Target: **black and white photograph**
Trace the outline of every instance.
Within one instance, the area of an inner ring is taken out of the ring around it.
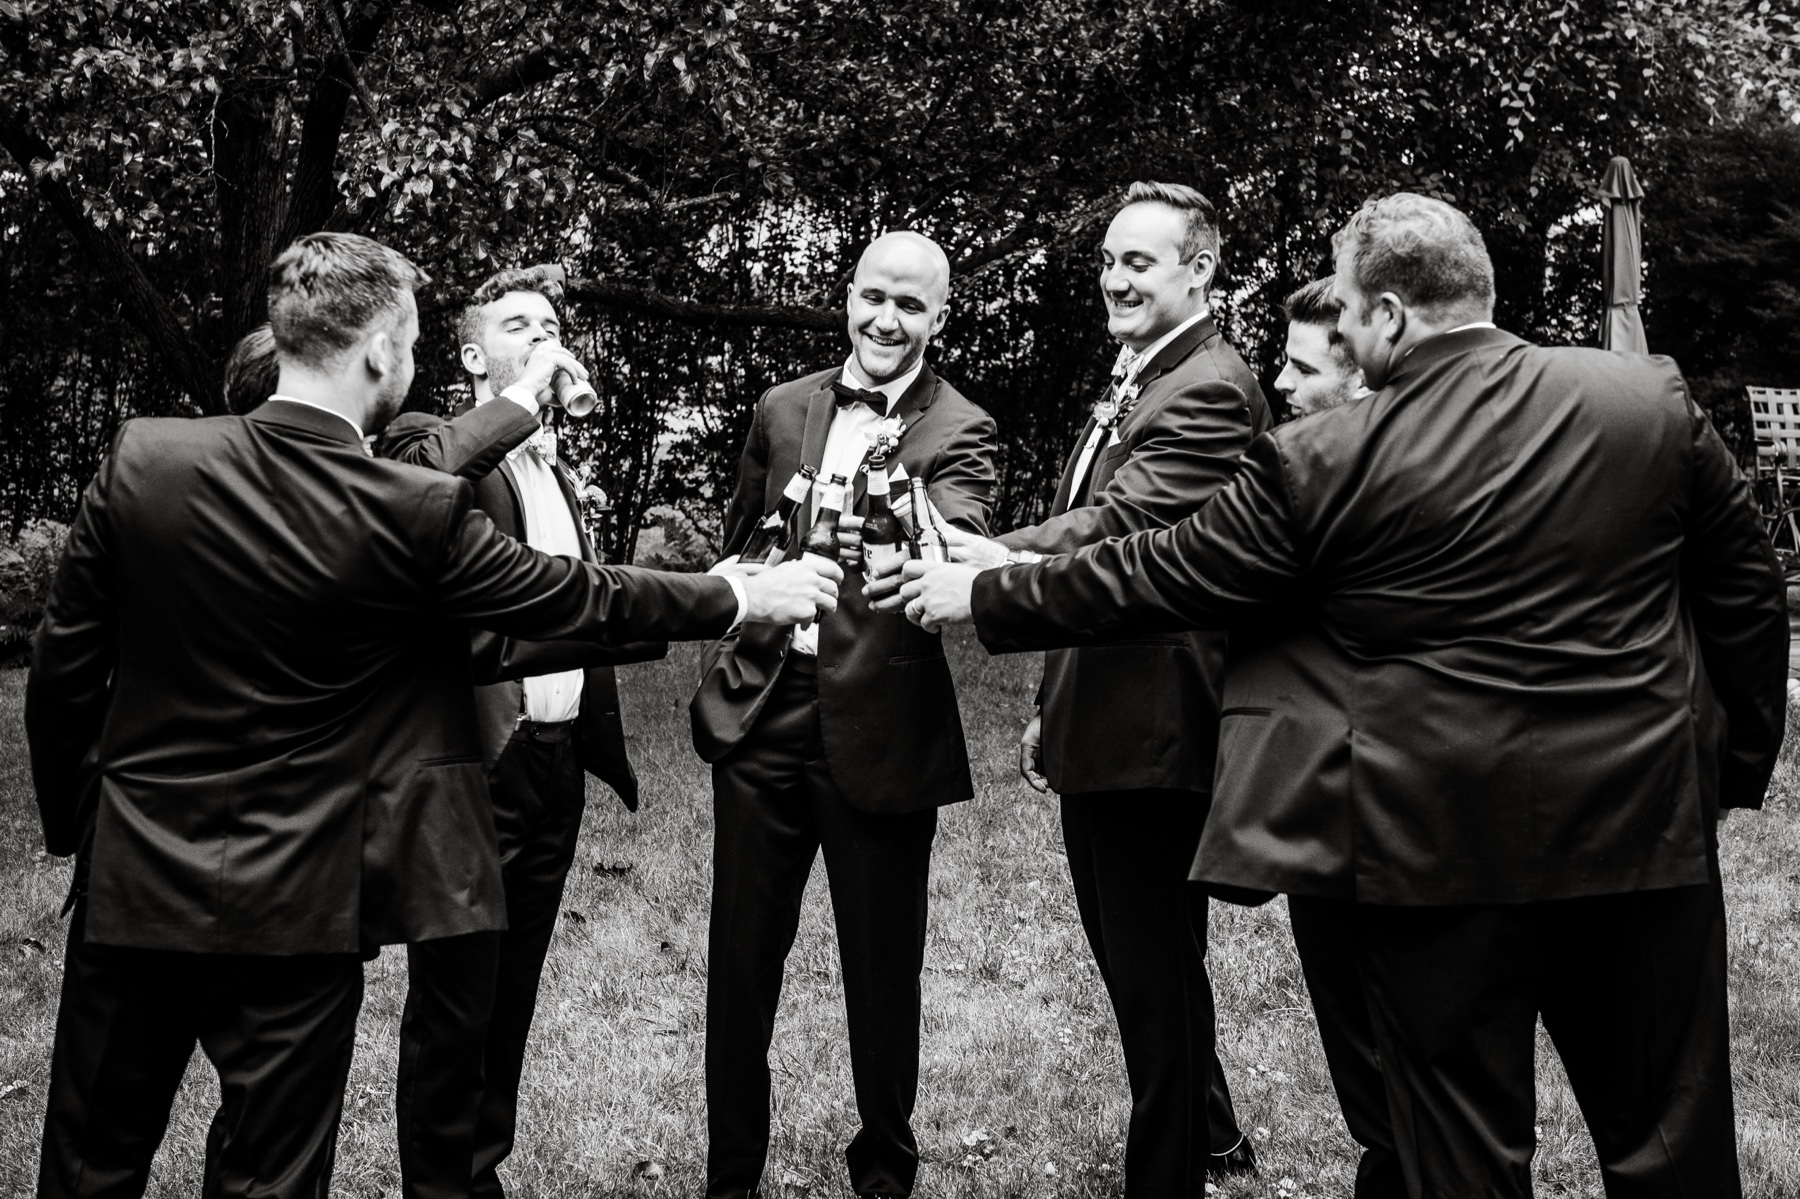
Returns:
[[[1800,736],[1800,263],[1800,8],[1773,0],[916,0],[0,0],[0,1199],[1800,1199]]]

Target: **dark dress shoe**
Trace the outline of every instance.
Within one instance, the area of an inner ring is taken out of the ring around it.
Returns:
[[[1207,1169],[1208,1178],[1222,1178],[1255,1174],[1257,1168],[1256,1155],[1251,1141],[1245,1135],[1229,1152],[1210,1154]]]

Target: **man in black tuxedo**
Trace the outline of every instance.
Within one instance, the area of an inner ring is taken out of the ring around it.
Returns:
[[[963,730],[941,641],[895,616],[875,613],[848,587],[843,606],[803,629],[752,629],[709,649],[702,682],[691,706],[696,747],[714,767],[715,826],[706,1037],[709,1199],[742,1199],[757,1192],[769,1143],[770,1076],[767,1058],[785,959],[796,935],[802,895],[816,854],[824,854],[841,955],[856,1103],[863,1125],[846,1152],[856,1194],[908,1196],[917,1174],[918,1149],[910,1124],[918,1077],[920,1002],[930,852],[940,807],[973,796]],[[927,482],[930,501],[946,519],[971,532],[984,532],[994,480],[994,422],[925,364],[924,347],[945,322],[950,267],[937,245],[915,233],[889,233],[870,244],[859,261],[847,304],[852,354],[847,362],[770,389],[757,403],[724,527],[725,571],[802,464],[855,481],[850,511],[865,512],[869,435],[883,425],[899,437],[890,463]],[[796,513],[796,548],[810,513],[804,504]]]
[[[931,627],[970,615],[993,651],[1086,643],[1128,628],[1145,632],[1287,620],[1315,637],[1274,689],[1228,688],[1215,800],[1195,868],[1201,881],[1240,894],[1281,892],[1354,901],[1355,953],[1376,1035],[1402,1169],[1410,1194],[1528,1196],[1534,1119],[1533,1036],[1539,1014],[1562,1056],[1611,1194],[1739,1195],[1727,1034],[1724,923],[1714,832],[1721,808],[1760,806],[1783,730],[1787,628],[1782,581],[1740,472],[1668,359],[1580,349],[1540,349],[1491,326],[1492,270],[1479,234],[1449,205],[1405,193],[1369,203],[1336,237],[1340,327],[1376,395],[1276,429],[1251,447],[1242,472],[1193,518],[1066,557],[984,573],[946,566],[906,585],[909,611]],[[1310,786],[1299,772],[1337,771],[1337,787]]]
[[[637,779],[627,754],[613,665],[663,657],[666,643],[602,645],[581,641],[523,641],[480,630],[474,634],[475,702],[499,845],[507,912],[507,929],[409,945],[409,989],[401,1030],[400,1076],[396,1090],[403,1194],[421,1197],[503,1194],[496,1167],[510,1154],[516,1137],[518,1089],[537,993],[585,809],[585,770],[609,784],[631,811],[637,808]],[[571,361],[560,345],[561,269],[543,266],[500,271],[475,290],[458,319],[459,354],[472,382],[474,401],[449,422],[427,413],[402,413],[377,444],[381,455],[462,476],[474,485],[474,504],[501,531],[543,552],[599,561],[583,523],[578,485],[558,456],[550,416],[557,402],[553,375]]]
[[[731,581],[596,566],[539,554],[496,532],[459,479],[368,457],[362,438],[397,412],[412,377],[417,268],[389,248],[349,234],[311,234],[275,262],[268,305],[281,363],[279,393],[248,416],[128,421],[84,497],[47,602],[27,689],[26,725],[47,850],[78,857],[38,1187],[39,1195],[139,1195],[196,1041],[219,1070],[222,1102],[207,1139],[206,1194],[310,1197],[326,1192],[367,953],[377,946],[500,928],[505,921],[499,864],[469,689],[468,622],[520,637],[717,637],[737,620],[786,620],[831,597],[832,581],[802,568]]]
[[[1090,647],[1048,652],[1035,716],[1022,736],[1020,770],[1031,787],[1061,795],[1061,822],[1078,911],[1116,1014],[1133,1101],[1125,1155],[1126,1190],[1133,1196],[1198,1195],[1208,1177],[1253,1170],[1255,1152],[1238,1125],[1215,1044],[1215,1009],[1204,960],[1207,898],[1187,881],[1212,784],[1224,635],[1192,632],[1175,636],[1121,636]],[[1111,537],[1167,526],[1193,512],[1229,479],[1252,439],[1271,426],[1270,411],[1253,374],[1216,327],[1208,300],[1221,249],[1216,214],[1206,197],[1183,185],[1137,182],[1104,235],[1100,281],[1111,335],[1122,344],[1112,383],[1072,449],[1047,521],[989,540],[962,533],[951,538],[955,560],[987,566],[1069,552]]]
[[[1269,802],[1274,791],[1261,776],[1268,760],[1285,756],[1289,765],[1281,774],[1286,785],[1313,793],[1313,801],[1345,805],[1351,731],[1345,717],[1347,676],[1312,627],[1276,621],[1233,633],[1224,680],[1225,707],[1236,712],[1270,705],[1272,715],[1265,721],[1232,720],[1217,786],[1221,793]],[[1374,1031],[1355,959],[1355,906],[1348,900],[1295,892],[1287,896],[1290,922],[1321,1041],[1347,1129],[1362,1150],[1355,1181],[1355,1199],[1400,1199],[1405,1193]],[[1295,290],[1283,303],[1288,322],[1283,368],[1273,385],[1298,417],[1324,411],[1368,394],[1346,338],[1337,330],[1342,311],[1329,275]],[[1266,730],[1270,739],[1248,746],[1240,740],[1248,727]],[[1297,693],[1308,697],[1304,707],[1293,702]]]

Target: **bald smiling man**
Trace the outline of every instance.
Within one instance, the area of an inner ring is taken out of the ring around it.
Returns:
[[[770,1074],[767,1061],[785,960],[796,936],[802,895],[815,858],[823,850],[841,957],[859,1130],[846,1151],[852,1189],[860,1196],[907,1196],[913,1191],[919,1155],[910,1123],[918,1082],[920,998],[930,856],[939,807],[971,798],[973,791],[962,727],[941,641],[894,614],[874,613],[862,595],[860,565],[847,564],[838,610],[804,628],[750,627],[709,647],[701,685],[691,705],[696,749],[713,765],[715,822],[706,1041],[709,1199],[743,1199],[757,1192],[770,1144]],[[889,463],[926,482],[933,505],[956,527],[985,535],[995,478],[992,418],[931,371],[923,352],[946,318],[951,270],[941,248],[917,233],[896,232],[875,239],[861,256],[847,300],[849,360],[767,391],[756,407],[724,527],[724,558],[714,572],[738,571],[737,555],[803,465],[853,481],[846,516],[865,514],[870,434],[880,425],[900,435]],[[791,518],[794,553],[817,508],[817,495]]]

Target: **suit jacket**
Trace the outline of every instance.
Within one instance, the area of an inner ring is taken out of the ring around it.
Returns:
[[[974,593],[978,628],[992,650],[1039,648],[1140,630],[1279,625],[1314,631],[1326,650],[1300,650],[1300,664],[1342,674],[1323,685],[1290,668],[1263,688],[1228,669],[1219,773],[1195,873],[1208,884],[1352,896],[1363,903],[1438,904],[1523,902],[1705,883],[1718,806],[1759,806],[1783,732],[1787,630],[1782,579],[1740,473],[1669,359],[1578,349],[1541,349],[1496,329],[1444,333],[1415,347],[1380,393],[1277,429],[1254,444],[1239,475],[1194,516],[1170,528],[1092,547],[1075,556],[980,575]],[[1347,740],[1347,809],[1299,777],[1322,759],[1261,733],[1284,708],[1307,717],[1335,705],[1343,721],[1301,719],[1291,736]]]
[[[1182,333],[1139,372],[1137,402],[1093,458],[1084,495],[1071,495],[1080,454],[1096,425],[1091,416],[1069,458],[1048,521],[999,537],[1008,547],[1062,555],[1098,541],[1171,524],[1194,511],[1230,478],[1250,441],[1272,425],[1268,406],[1253,375],[1208,316]],[[1214,768],[1220,676],[1227,639],[1220,633],[1191,631],[1177,634],[1124,636],[1089,647],[1049,651],[1038,697],[1042,720],[1042,765],[1048,783],[1059,794],[1151,788],[1209,792]]]
[[[504,928],[506,908],[472,699],[469,624],[520,637],[716,637],[735,620],[737,602],[723,579],[594,566],[530,551],[472,509],[470,485],[449,475],[367,456],[347,421],[303,405],[271,401],[246,417],[128,421],[85,495],[49,594],[27,688],[26,725],[47,850],[60,855],[82,850],[89,942],[193,952],[284,954],[357,951],[366,946]]]
[[[874,614],[863,596],[861,571],[848,569],[836,610],[819,623],[818,692],[824,751],[835,781],[850,804],[872,812],[906,812],[962,801],[973,795],[966,745],[953,685],[939,635],[925,633],[898,614]],[[946,519],[971,532],[985,533],[995,479],[995,427],[991,418],[926,366],[892,410],[906,427],[894,457],[912,476],[926,480],[931,500]],[[781,491],[802,462],[818,465],[836,408],[831,386],[842,368],[833,368],[770,389],[758,402],[724,524],[724,555],[738,552],[756,525],[776,507]],[[718,761],[749,735],[789,649],[788,629],[753,626],[706,649],[700,685],[690,706],[695,747],[705,761]],[[855,475],[852,512],[867,514],[866,472]],[[803,535],[807,504],[796,513],[795,547]]]
[[[583,767],[613,788],[630,811],[638,809],[639,785],[627,751],[613,665],[655,660],[667,655],[667,643],[598,644],[587,641],[530,642],[480,630],[474,632],[475,694],[484,759],[492,770],[522,716],[523,678],[573,669],[583,669],[583,688],[574,731],[575,752]],[[449,422],[428,413],[405,413],[392,422],[377,444],[382,456],[458,475],[474,484],[476,509],[487,514],[501,532],[525,541],[525,524],[518,478],[506,455],[539,430],[538,421],[509,400],[467,405]],[[600,560],[581,520],[576,489],[560,459],[553,468],[580,536],[583,560],[596,563]]]

